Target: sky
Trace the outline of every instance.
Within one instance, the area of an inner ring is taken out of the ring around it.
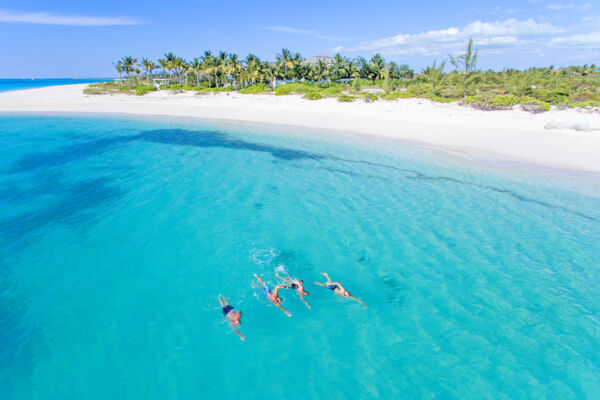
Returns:
[[[113,62],[124,56],[159,58],[170,51],[188,60],[201,55],[204,50],[233,52],[244,58],[249,52],[269,61],[284,47],[305,56],[342,54],[348,57],[370,57],[380,52],[387,60],[409,65],[417,70],[463,52],[470,36],[479,50],[479,68],[491,69],[600,64],[600,2],[565,0],[474,1],[470,0],[439,1],[373,0],[369,2],[350,0],[305,0],[301,2],[263,0],[259,1],[217,0],[177,0],[173,1],[133,0],[1,0],[0,5],[0,47],[5,60],[0,67],[0,78],[16,78],[111,77],[116,75]]]

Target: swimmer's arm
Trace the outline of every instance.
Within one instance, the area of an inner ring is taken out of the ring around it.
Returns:
[[[310,305],[309,305],[305,299],[303,294],[300,295],[301,299],[307,307],[309,309],[311,309]]]
[[[328,287],[324,284],[319,282],[314,282],[314,285],[322,286],[323,287]]]
[[[279,303],[275,302],[273,302],[274,305],[280,309],[289,317],[291,317],[291,313],[282,307]]]
[[[259,282],[264,285],[264,283],[262,279],[256,274],[254,274],[254,275]]]
[[[288,289],[291,287],[282,285],[277,285],[273,290],[272,294],[276,296],[277,298],[279,289]]]
[[[281,276],[276,273],[275,275],[280,279],[288,284],[291,284],[291,281]]]
[[[366,306],[367,305],[363,303],[362,300],[361,300],[358,298],[353,296],[349,296],[349,298],[353,299],[360,303],[361,304],[366,308],[369,308]]]

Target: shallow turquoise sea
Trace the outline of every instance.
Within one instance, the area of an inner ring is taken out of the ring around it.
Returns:
[[[468,159],[407,143],[281,127],[162,119],[0,114],[0,399],[177,399],[597,399],[600,395],[600,183],[597,176]],[[275,285],[274,271],[283,269],[307,282],[309,311],[292,292],[283,292],[283,305],[293,313],[291,319],[268,303],[254,284],[254,272]],[[222,293],[242,312],[244,343],[227,326],[216,297]],[[313,284],[324,270],[365,302],[368,309]]]

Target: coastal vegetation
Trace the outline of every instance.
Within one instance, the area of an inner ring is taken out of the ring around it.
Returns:
[[[120,92],[142,95],[155,90],[195,91],[199,94],[233,91],[245,94],[270,93],[279,96],[298,94],[309,100],[336,98],[339,102],[390,100],[405,98],[423,98],[438,102],[455,102],[485,110],[509,109],[518,104],[530,113],[549,110],[551,106],[593,108],[600,107],[600,74],[596,65],[573,66],[564,68],[544,67],[524,70],[506,69],[499,71],[477,69],[478,53],[470,39],[464,54],[450,56],[439,64],[435,61],[417,73],[407,65],[388,62],[378,53],[369,59],[362,57],[350,59],[338,54],[333,57],[316,57],[306,60],[301,54],[282,49],[273,62],[265,61],[252,54],[241,60],[237,55],[221,51],[217,54],[207,51],[189,62],[169,52],[155,63],[147,58],[124,57],[114,65],[120,77],[119,81],[93,84],[84,92],[90,94],[102,94]]]

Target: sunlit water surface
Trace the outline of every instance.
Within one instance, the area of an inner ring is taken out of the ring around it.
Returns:
[[[179,121],[89,117],[0,115],[0,399],[347,399],[396,398],[419,399],[592,399],[600,397],[600,186],[595,176],[565,174],[464,160],[415,145],[296,129]],[[293,313],[291,319],[269,304],[252,283],[255,272],[274,285],[276,267],[307,281],[309,311],[292,292],[285,292],[283,305]],[[216,297],[223,293],[243,314],[244,343],[226,325]],[[367,304],[368,310],[313,284],[324,270]]]

